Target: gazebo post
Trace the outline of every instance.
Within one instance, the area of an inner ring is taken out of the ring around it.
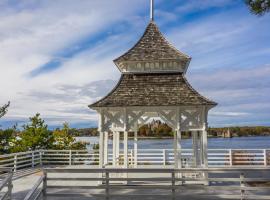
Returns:
[[[174,152],[174,163],[175,169],[178,169],[178,159],[177,161],[178,157],[177,144],[177,131],[175,131],[174,134],[174,140],[173,144]]]
[[[99,138],[100,136],[99,141],[99,164],[100,168],[103,168],[104,164],[103,166],[104,162],[104,132],[100,131]]]
[[[203,142],[202,140],[203,144],[203,156],[204,164],[204,168],[208,168],[208,146],[207,129],[208,124],[207,121],[207,110],[206,106],[204,106],[203,113],[203,127],[202,132]],[[205,179],[206,179],[205,184],[205,185],[209,185],[208,177],[208,173],[204,173]]]
[[[108,133],[107,130],[104,134],[104,167],[105,165],[105,168],[108,163]]]
[[[192,131],[192,143],[193,149],[194,163],[194,167],[198,167],[199,161],[198,163],[199,159],[198,146],[198,132],[196,131]]]
[[[124,131],[124,168],[128,168],[129,163],[128,156],[128,131]],[[128,173],[125,173],[125,178],[128,178]],[[128,181],[124,181],[124,184],[128,184]]]
[[[204,119],[202,133],[203,140],[202,138],[203,146],[203,153],[204,167],[207,168],[208,168],[208,145],[207,130],[207,112],[205,107],[204,112]]]
[[[203,145],[203,135],[202,131],[198,131],[199,136],[199,140],[200,154],[200,162],[201,168],[204,164],[204,160]]]
[[[104,133],[105,132],[101,131],[99,133],[99,168],[103,168],[104,166]],[[102,178],[103,176],[103,175],[101,172],[99,175],[99,178]],[[98,184],[102,184],[102,181],[98,181]]]
[[[103,168],[104,160],[104,121],[105,119],[104,115],[103,110],[101,110],[99,116],[99,167],[102,168]]]
[[[104,166],[104,123],[105,119],[104,114],[102,109],[99,114],[99,129],[98,127],[99,133],[99,168],[103,168]],[[103,174],[101,173],[100,172],[99,177],[102,178]],[[102,181],[99,181],[98,184],[102,184]]]
[[[124,125],[124,139],[123,137],[124,141],[124,167],[127,168],[128,168],[129,161],[128,160],[128,119],[127,110],[128,109],[124,108],[123,113],[124,121],[123,119]]]
[[[116,136],[117,138],[116,132],[113,132],[113,136],[112,149],[112,155],[113,153],[112,158],[112,164],[115,168],[116,164]]]
[[[126,131],[124,131],[124,167],[127,168],[128,168],[128,132]]]
[[[134,167],[137,168],[137,158],[138,144],[138,132],[137,123],[135,128],[134,135],[134,158],[133,156],[134,162]]]
[[[182,154],[181,150],[182,152],[181,141],[181,132],[182,131],[178,130],[176,132],[176,138],[177,154],[177,168],[182,168],[182,163],[181,158],[182,160],[182,155],[180,154]]]
[[[205,129],[202,131],[203,139],[203,153],[204,167],[207,168],[208,168],[208,155],[207,153],[208,149],[207,145],[208,147],[207,135],[207,131]]]
[[[182,161],[181,150],[182,152],[181,145],[181,135],[180,120],[181,122],[180,115],[180,109],[181,108],[177,107],[176,112],[176,130],[174,136],[174,153],[175,167],[176,169],[181,168],[182,168]]]
[[[203,158],[204,168],[208,168],[208,152],[207,154],[208,149],[207,144],[208,146],[207,141],[207,132],[205,128],[202,132],[203,140]],[[205,185],[209,185],[208,177],[208,173],[206,172],[204,173],[205,181]]]
[[[116,162],[116,166],[120,165],[119,164],[119,160],[120,150],[120,132],[117,131],[116,134],[116,139],[115,146],[116,144],[115,151],[115,155],[116,159],[115,157],[116,161],[114,162]]]

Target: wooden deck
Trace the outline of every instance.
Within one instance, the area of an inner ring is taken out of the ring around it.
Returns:
[[[189,200],[204,199],[241,199],[241,192],[245,199],[270,199],[270,187],[252,187],[246,183],[252,181],[260,182],[265,181],[270,181],[270,168],[264,168],[242,169],[238,168],[230,169],[211,169],[211,173],[206,169],[186,169],[182,172],[194,173],[198,171],[203,172],[209,172],[209,176],[210,186],[204,185],[205,181],[204,179],[188,177],[178,177],[177,172],[172,169],[160,169],[148,167],[143,169],[104,169],[90,168],[86,166],[77,166],[76,168],[72,167],[58,168],[49,168],[45,170],[47,174],[46,188],[47,200],[56,199],[74,199],[78,200],[82,199],[132,199],[136,200],[147,199],[185,199]],[[14,186],[13,191],[13,199],[18,200],[23,200],[43,174],[40,172],[13,181]],[[36,191],[42,189],[44,182],[40,182],[40,184]],[[128,172],[128,179],[124,174]],[[100,176],[100,172],[103,172],[103,177]],[[100,184],[100,180],[103,180],[103,184]],[[185,180],[183,185],[179,184]]]

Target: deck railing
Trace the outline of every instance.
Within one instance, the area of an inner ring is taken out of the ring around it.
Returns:
[[[38,151],[34,151],[4,155],[0,155],[0,167],[12,167],[15,171],[19,169],[23,169],[37,166],[60,165],[92,165],[94,166],[99,164],[99,155],[98,151],[92,151],[90,152],[82,150],[40,150]],[[209,167],[239,166],[270,166],[270,150],[268,149],[208,149],[208,163]],[[137,159],[134,158],[134,150],[129,150],[129,162],[130,166],[134,165],[138,166],[147,165],[157,165],[159,166],[174,165],[174,153],[172,149],[139,149],[137,153]],[[181,151],[183,166],[188,167],[192,167],[194,162],[193,154],[191,149],[182,149]],[[108,165],[112,165],[112,152],[109,152],[108,157]],[[123,161],[123,152],[121,152],[117,160],[120,165]],[[135,163],[136,159],[137,163]]]
[[[42,160],[42,154],[41,156],[42,151],[31,151],[27,152],[17,153],[10,154],[0,155],[0,167],[12,167],[16,173],[17,170],[32,167],[34,167],[41,164]]]
[[[53,197],[56,195],[62,197],[89,196],[103,196],[107,200],[116,196],[141,197],[152,196],[150,197],[162,196],[167,199],[169,195],[173,199],[180,199],[181,195],[190,195],[194,197],[213,197],[235,199],[269,199],[270,189],[266,182],[270,183],[270,168],[263,167],[247,168],[227,168],[199,168],[174,169],[148,168],[127,169],[119,168],[94,169],[88,168],[73,169],[67,168],[44,168],[43,195]],[[90,189],[104,190],[104,193],[93,194],[89,194]],[[207,177],[196,176],[190,177],[189,174],[208,174],[209,178]],[[188,182],[200,183],[197,185],[184,184]],[[208,185],[201,184],[207,181]],[[101,184],[97,184],[98,180]],[[103,176],[97,176],[99,174]]]
[[[13,175],[12,168],[0,168],[0,176],[1,174],[0,183],[0,200],[12,199],[11,198],[13,184],[12,186],[12,177]]]

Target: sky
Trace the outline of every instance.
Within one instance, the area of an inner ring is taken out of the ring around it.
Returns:
[[[16,124],[20,126],[36,113],[40,113],[42,117],[51,128],[60,126],[66,121],[73,127],[96,127],[98,118],[97,114],[87,106],[107,94],[114,86],[120,77],[120,73],[112,60],[123,54],[136,43],[143,33],[149,21],[149,0],[83,0],[79,1],[69,0],[0,0],[0,106],[11,100],[11,105],[6,116],[0,120],[0,125],[4,128],[10,127]],[[270,24],[270,14],[259,17],[250,13],[243,0],[155,0],[155,20],[165,36],[176,48],[192,57],[190,65],[186,76],[192,86],[202,94],[218,103],[218,106],[211,110],[209,114],[209,127],[270,125]]]

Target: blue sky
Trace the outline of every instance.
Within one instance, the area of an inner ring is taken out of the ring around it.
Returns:
[[[10,100],[11,106],[7,115],[0,120],[1,127],[9,127],[16,123],[21,124],[38,111],[51,127],[58,127],[64,122],[68,122],[74,127],[87,127],[96,126],[98,117],[95,112],[88,109],[87,105],[102,97],[113,88],[121,74],[112,61],[133,46],[142,34],[149,20],[149,0],[100,0],[82,1],[64,0],[1,0],[0,5],[0,86],[0,106]],[[168,40],[179,49],[192,57],[187,76],[191,84],[204,95],[220,104],[209,113],[209,126],[258,125],[270,125],[270,55],[270,14],[260,17],[252,15],[244,4],[242,0],[186,0],[156,0],[155,13],[155,20]]]

